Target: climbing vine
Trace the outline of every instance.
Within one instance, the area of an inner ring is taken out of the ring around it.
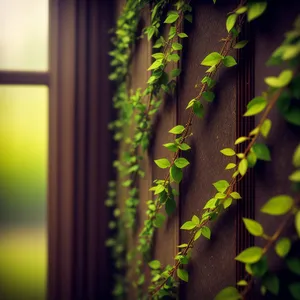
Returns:
[[[191,163],[182,155],[191,149],[187,139],[193,135],[192,126],[196,117],[203,119],[205,114],[203,102],[212,103],[215,98],[214,88],[217,83],[216,76],[221,67],[230,68],[238,64],[230,52],[234,49],[243,49],[249,41],[236,41],[245,21],[249,22],[261,16],[267,8],[267,2],[251,2],[241,1],[240,5],[228,15],[226,22],[227,37],[223,38],[220,52],[210,52],[202,61],[201,65],[207,67],[206,74],[201,80],[200,87],[195,97],[187,103],[188,118],[185,124],[179,124],[168,131],[175,137],[163,145],[171,154],[171,158],[158,158],[154,160],[156,166],[167,171],[164,178],[154,180],[151,190],[156,198],[147,201],[147,218],[138,236],[137,246],[129,251],[126,235],[133,234],[139,200],[138,177],[143,178],[145,174],[141,167],[144,153],[148,149],[152,128],[152,121],[167,93],[173,94],[176,84],[176,79],[181,73],[179,67],[167,72],[167,66],[171,63],[178,63],[183,47],[182,39],[189,37],[182,29],[184,20],[192,22],[192,9],[190,1],[146,0],[128,0],[118,20],[112,41],[115,48],[111,51],[113,71],[109,78],[116,82],[116,91],[113,101],[119,117],[110,124],[115,140],[123,143],[122,152],[113,165],[118,170],[117,182],[109,182],[107,206],[114,208],[113,212],[114,218],[109,224],[113,237],[107,240],[107,246],[111,247],[116,271],[113,295],[119,299],[125,298],[130,284],[137,289],[138,299],[160,299],[166,296],[177,299],[179,280],[188,282],[189,276],[186,266],[190,261],[194,244],[201,237],[211,239],[211,230],[208,225],[219,217],[236,200],[241,201],[242,197],[236,190],[236,183],[243,179],[249,168],[253,168],[258,160],[271,161],[271,153],[267,146],[259,141],[259,137],[267,138],[272,126],[269,114],[277,105],[286,121],[300,126],[299,109],[291,99],[299,99],[299,85],[300,23],[298,18],[293,30],[287,34],[285,41],[273,54],[268,64],[290,64],[276,77],[267,77],[265,81],[269,88],[263,94],[252,99],[247,106],[245,117],[262,114],[258,124],[247,136],[240,136],[234,144],[247,143],[244,153],[236,153],[235,148],[226,148],[219,150],[224,156],[236,158],[237,161],[229,162],[225,169],[233,172],[231,182],[223,179],[213,183],[217,193],[205,203],[200,216],[194,215],[180,227],[192,234],[190,240],[178,246],[179,251],[175,257],[173,266],[164,266],[157,260],[151,260],[151,249],[155,231],[162,226],[166,218],[160,209],[164,208],[169,217],[176,209],[175,198],[179,193],[176,187],[183,180],[183,170]],[[270,237],[266,234],[261,224],[254,220],[244,218],[243,221],[250,234],[263,238],[267,244],[263,247],[250,247],[239,254],[235,259],[246,264],[247,276],[236,284],[240,289],[231,286],[224,289],[216,296],[217,300],[244,299],[253,285],[253,277],[261,278],[261,291],[264,295],[267,291],[278,295],[279,279],[267,268],[266,259],[269,249],[274,246],[277,254],[283,258],[287,255],[291,246],[291,240],[287,237],[280,237],[290,219],[294,217],[296,229],[300,236],[300,220],[299,199],[288,195],[280,195],[272,198],[262,207],[261,212],[270,215],[288,215],[286,219]],[[139,19],[144,9],[151,6],[150,24],[141,31],[153,45],[153,60],[148,69],[151,73],[144,90],[139,88],[134,91],[130,89],[131,83],[130,66],[136,40],[143,37],[137,32]],[[151,271],[151,283],[148,288],[149,294],[145,294],[143,286],[150,281],[146,279],[144,269],[148,265]],[[289,287],[291,295],[298,300],[300,287],[298,283],[292,283]],[[300,170],[296,169],[289,178],[293,182],[300,183]],[[295,151],[293,162],[296,168],[300,167],[299,157],[300,145]],[[125,188],[126,199],[118,199],[117,193],[121,186]],[[126,279],[129,264],[135,271],[134,279]],[[164,34],[165,30],[162,25],[167,26],[168,34]],[[118,207],[118,200],[125,204]]]

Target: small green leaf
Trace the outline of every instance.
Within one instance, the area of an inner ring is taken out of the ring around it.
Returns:
[[[279,257],[284,257],[289,253],[291,246],[291,242],[289,238],[284,237],[277,241],[276,245],[275,246],[275,250]]]
[[[163,59],[164,57],[164,53],[156,53],[152,55],[153,58],[158,59]]]
[[[233,156],[237,153],[232,149],[230,148],[225,148],[219,151],[221,152],[221,153],[226,156]]]
[[[240,137],[235,141],[235,145],[239,144],[247,140],[249,140],[249,138],[247,137]]]
[[[173,11],[169,13],[165,21],[164,22],[164,23],[168,23],[169,24],[173,23],[179,18],[179,14],[177,12]]]
[[[188,282],[189,276],[188,277],[188,272],[186,270],[178,268],[177,271],[177,276],[182,280],[186,282]]]
[[[162,145],[167,148],[169,150],[173,152],[176,152],[177,150],[178,149],[176,144],[174,143],[167,143]]]
[[[171,77],[176,77],[180,75],[181,71],[181,69],[175,69],[171,71]]]
[[[172,53],[174,54],[170,54],[167,59],[168,61],[172,61],[177,62],[180,60],[180,56],[176,53]]]
[[[298,282],[297,282],[290,284],[289,287],[288,286],[290,292],[294,299],[299,300],[300,300],[300,283]]]
[[[181,248],[185,248],[189,245],[186,243],[179,245],[176,247]]]
[[[201,229],[199,229],[196,233],[194,237],[194,242],[195,240],[196,242],[197,238],[198,240],[201,235]]]
[[[201,229],[201,231],[202,235],[208,239],[210,239],[211,235],[211,231],[209,227],[205,226],[204,225]]]
[[[197,225],[200,223],[200,218],[199,220],[198,216],[194,215],[192,218],[192,222]]]
[[[267,102],[265,98],[263,97],[256,97],[250,101],[247,106],[247,110],[244,116],[252,116],[257,114],[263,111],[267,105]]]
[[[240,286],[247,286],[248,284],[246,280],[239,280],[241,281],[237,282],[237,285]]]
[[[246,160],[245,158],[241,160],[238,167],[238,170],[242,177],[243,176],[246,174],[248,166],[248,163],[247,158]]]
[[[185,143],[181,143],[183,144],[180,144],[179,143],[178,148],[184,151],[186,151],[192,148],[187,144]]]
[[[181,125],[176,125],[178,126],[173,127],[169,132],[173,134],[181,134],[185,129],[185,127]]]
[[[254,167],[256,163],[257,159],[256,154],[254,152],[250,152],[247,157],[248,165],[248,167]]]
[[[243,218],[243,221],[247,230],[249,231],[249,233],[255,236],[262,236],[264,232],[263,227],[262,228],[261,224],[254,220],[246,218]]]
[[[289,181],[290,180],[294,182],[300,182],[300,170],[298,170],[294,171],[289,177]]]
[[[189,36],[185,33],[178,33],[178,36],[181,38],[186,38]]]
[[[253,150],[256,155],[257,158],[261,160],[270,161],[271,161],[271,157],[270,152],[268,148],[265,144],[257,143],[253,146]]]
[[[235,44],[236,45],[232,48],[238,49],[242,49],[243,48],[247,45],[248,41],[246,40],[242,40],[244,41],[241,41]]]
[[[300,211],[299,209],[295,216],[295,227],[297,231],[299,238],[300,236]]]
[[[147,69],[150,70],[151,70],[159,68],[162,64],[162,60],[156,60],[156,61],[152,63],[152,65]]]
[[[154,161],[158,167],[162,168],[163,169],[168,168],[170,167],[170,163],[168,159],[164,158],[155,160]]]
[[[272,123],[270,119],[266,119],[261,126],[260,129],[261,134],[266,138],[267,138],[271,128],[272,124]]]
[[[218,293],[214,300],[238,300],[242,299],[242,297],[239,293],[237,289],[234,287],[226,287]]]
[[[242,159],[245,158],[245,154],[243,153],[238,153],[236,154],[238,158]]]
[[[156,213],[155,219],[153,223],[154,226],[158,228],[160,228],[163,224],[165,220],[165,216],[159,213],[157,215]]]
[[[162,185],[158,185],[155,187],[155,191],[154,194],[156,195],[162,193],[165,189],[166,188]]]
[[[192,15],[190,14],[186,15],[185,14],[185,18],[188,22],[192,23],[193,19]]]
[[[195,101],[193,105],[193,111],[197,117],[201,119],[202,117],[203,119],[204,112],[204,108],[202,104],[202,103],[199,102],[201,101]]]
[[[278,77],[269,77],[265,78],[265,82],[271,87],[277,88],[281,88],[287,86],[290,82],[292,80],[293,74],[292,70],[283,70]]]
[[[286,260],[287,265],[290,271],[298,275],[300,275],[300,259],[299,259],[295,257],[288,257]]]
[[[231,30],[235,25],[238,15],[236,14],[232,14],[228,16],[226,22],[226,28],[229,33]]]
[[[193,100],[190,100],[186,108],[187,109],[188,109],[194,105],[194,103],[198,100],[194,99],[191,99]]]
[[[172,44],[172,48],[175,50],[181,50],[182,49],[182,45],[179,43],[175,43],[177,42],[173,43]]]
[[[231,195],[230,196],[235,199],[242,199],[242,198],[238,192],[233,192],[229,194]]]
[[[168,199],[165,204],[165,209],[166,213],[170,216],[176,209],[176,203],[174,199],[172,198],[168,198]]]
[[[220,180],[214,183],[213,184],[214,188],[215,187],[217,191],[222,193],[226,191],[229,186],[229,183],[225,180]]]
[[[294,201],[290,196],[286,195],[280,195],[272,198],[265,204],[263,206],[261,209],[261,212],[272,215],[281,215],[285,214],[290,211],[293,205]]]
[[[217,199],[213,198],[209,200],[208,200],[204,207],[204,209],[210,209],[208,208],[212,209],[216,207],[216,205]]]
[[[261,258],[263,254],[263,249],[259,247],[254,246],[246,249],[239,254],[235,259],[238,261],[245,263],[248,263],[252,264],[258,262]]]
[[[222,55],[217,52],[213,52],[211,53],[205,57],[203,61],[202,60],[201,65],[205,66],[209,66],[210,67],[216,65],[223,59]]]
[[[247,10],[247,6],[243,6],[239,8],[234,12],[237,14],[242,14],[246,12]]]
[[[155,269],[155,270],[160,268],[161,266],[161,265],[160,261],[156,260],[154,260],[148,263],[148,264],[151,269]]]
[[[236,65],[237,63],[235,59],[231,56],[225,56],[223,59],[223,64],[227,67],[231,67]]]
[[[215,94],[213,92],[209,91],[204,91],[202,95],[205,100],[209,102],[212,102],[214,100],[215,96]]]
[[[181,169],[187,166],[188,164],[189,166],[189,163],[187,159],[183,158],[177,158],[174,162],[174,163],[177,167]]]
[[[225,169],[228,170],[232,169],[236,167],[236,164],[234,163],[231,163],[227,164],[227,165]]]
[[[170,174],[173,179],[176,183],[180,183],[182,179],[183,175],[183,174],[182,170],[175,165],[173,165],[170,170]]]
[[[269,274],[265,276],[264,276],[263,280],[263,284],[272,294],[277,295],[278,295],[279,289],[279,280],[277,276],[273,274]]]
[[[293,165],[296,167],[300,167],[300,144],[299,144],[296,149],[293,155]]]
[[[228,198],[224,200],[223,205],[224,209],[228,208],[232,203],[232,198]]]
[[[249,3],[248,6],[248,15],[247,13],[248,22],[249,22],[257,18],[266,10],[267,6],[267,2],[255,2],[253,3]]]
[[[191,221],[188,221],[186,222],[182,225],[180,229],[185,230],[190,230],[194,229],[197,225],[195,224]]]

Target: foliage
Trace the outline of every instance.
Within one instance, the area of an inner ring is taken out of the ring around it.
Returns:
[[[114,97],[114,105],[118,112],[118,119],[109,126],[115,131],[114,140],[122,141],[125,151],[114,164],[118,171],[119,184],[126,188],[127,196],[124,212],[115,207],[114,214],[117,220],[110,222],[110,229],[118,228],[114,237],[106,242],[113,249],[112,253],[118,270],[116,274],[114,296],[121,298],[125,296],[129,282],[124,275],[129,264],[135,268],[134,287],[138,288],[138,299],[149,299],[143,292],[143,287],[147,279],[144,272],[145,267],[150,267],[151,283],[148,288],[151,299],[160,299],[164,297],[177,298],[177,290],[180,281],[189,282],[189,274],[186,266],[190,261],[194,244],[202,237],[212,239],[212,233],[209,224],[230,207],[235,200],[241,201],[242,197],[235,189],[236,185],[259,160],[268,162],[272,160],[272,153],[266,144],[258,140],[259,136],[266,140],[273,126],[269,114],[276,105],[286,121],[299,126],[300,114],[299,103],[294,103],[291,99],[299,100],[300,94],[298,69],[300,52],[299,42],[300,36],[300,19],[296,20],[294,29],[286,35],[285,41],[272,55],[268,62],[269,66],[281,64],[287,67],[279,75],[265,78],[268,89],[262,94],[252,99],[247,106],[244,117],[261,115],[258,125],[247,135],[237,138],[234,144],[248,143],[244,153],[237,153],[234,147],[227,147],[220,150],[221,154],[237,161],[227,163],[225,169],[233,172],[231,182],[221,179],[214,183],[215,195],[205,203],[201,215],[196,215],[182,224],[181,229],[192,233],[189,241],[178,246],[179,250],[174,259],[174,265],[165,267],[157,260],[151,260],[151,249],[155,230],[162,227],[167,217],[160,211],[163,207],[168,217],[176,210],[175,197],[179,194],[177,186],[183,179],[183,169],[187,168],[191,163],[182,155],[191,148],[187,141],[192,134],[192,126],[194,118],[204,119],[205,114],[203,102],[212,103],[215,98],[214,87],[217,83],[216,76],[220,68],[232,68],[238,63],[230,53],[233,49],[241,49],[247,45],[248,41],[237,41],[243,22],[257,19],[267,8],[267,2],[242,2],[234,11],[229,14],[226,21],[227,37],[223,39],[220,51],[211,52],[202,60],[201,65],[207,67],[206,74],[201,81],[200,92],[188,102],[186,109],[189,115],[187,123],[177,125],[168,131],[173,138],[162,145],[170,151],[170,157],[155,158],[154,162],[157,167],[166,170],[165,177],[154,180],[151,190],[155,197],[147,202],[147,219],[138,237],[137,245],[131,252],[127,252],[126,237],[129,233],[125,228],[132,229],[136,219],[136,210],[139,203],[139,194],[137,186],[137,178],[145,175],[141,167],[143,152],[148,149],[153,116],[157,113],[166,93],[173,93],[181,69],[175,69],[167,73],[166,68],[170,62],[178,62],[183,48],[182,39],[189,37],[181,29],[182,20],[192,21],[191,13],[192,9],[188,1],[181,0],[175,1],[160,0],[152,1],[151,22],[143,31],[149,41],[153,38],[153,61],[147,70],[152,72],[144,90],[129,91],[129,69],[133,45],[137,37],[137,26],[141,10],[151,1],[129,0],[117,23],[116,36],[112,39],[115,49],[111,52],[114,71],[109,78],[117,82],[117,91]],[[244,299],[252,285],[254,276],[261,279],[261,290],[264,295],[267,291],[277,295],[280,287],[278,277],[269,270],[266,262],[267,252],[273,246],[278,256],[282,259],[288,258],[287,263],[290,269],[298,274],[300,269],[298,259],[288,257],[292,242],[289,237],[280,237],[288,221],[283,222],[271,237],[266,234],[262,224],[255,220],[242,218],[248,232],[267,241],[265,247],[254,246],[244,250],[234,259],[245,264],[248,276],[237,283],[242,291],[234,287],[226,287],[214,298],[219,300],[234,299]],[[286,194],[273,197],[261,208],[261,212],[274,217],[286,215],[288,220],[293,217],[298,236],[300,236],[300,217],[299,202],[292,196]],[[296,169],[289,177],[296,187],[300,185],[300,144],[293,155],[293,163]],[[110,183],[107,206],[116,205],[116,184]],[[299,283],[291,283],[289,287],[290,293],[295,299],[299,299]],[[161,33],[163,24],[168,30],[167,38]],[[127,127],[135,128],[133,133],[123,129]]]

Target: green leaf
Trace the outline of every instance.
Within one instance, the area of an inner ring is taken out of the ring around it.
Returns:
[[[253,264],[246,264],[246,270],[247,272],[255,277],[261,278],[268,270],[267,257],[265,256],[263,256],[259,261]]]
[[[197,100],[195,99],[191,99],[193,100],[190,100],[186,108],[187,109],[193,106],[194,104]]]
[[[215,187],[217,191],[222,193],[226,191],[229,186],[229,183],[225,180],[220,180],[214,183],[213,184],[214,188]]]
[[[243,153],[238,153],[236,154],[238,158],[242,159],[245,158],[245,154]]]
[[[275,246],[275,250],[279,257],[284,257],[289,253],[291,246],[291,242],[289,238],[284,237],[277,241],[276,245]]]
[[[201,229],[199,229],[196,233],[194,237],[194,242],[195,240],[196,242],[197,238],[198,240],[201,235]]]
[[[217,199],[213,198],[209,200],[208,200],[204,207],[204,209],[210,209],[208,208],[212,209],[216,207],[216,205]]]
[[[295,227],[297,231],[299,238],[300,236],[300,211],[299,209],[295,216]]]
[[[177,12],[173,11],[169,13],[165,21],[164,22],[164,23],[168,23],[169,24],[173,23],[179,18],[179,14]]]
[[[214,300],[238,300],[242,299],[242,297],[239,293],[237,289],[234,287],[226,287],[218,293]]]
[[[177,167],[181,169],[187,166],[188,164],[189,166],[189,163],[187,159],[183,158],[177,158],[174,162],[174,163]]]
[[[147,69],[150,70],[151,70],[159,68],[162,64],[162,60],[156,60],[156,61],[152,63],[152,65]]]
[[[293,165],[296,167],[300,167],[300,144],[299,144],[296,149],[293,156]]]
[[[148,263],[148,264],[151,269],[155,269],[155,270],[160,268],[161,266],[161,265],[160,261],[156,260],[154,260]]]
[[[183,48],[181,44],[176,42],[174,43],[172,43],[172,48],[175,50],[181,50]]]
[[[267,6],[267,2],[256,2],[254,3],[249,3],[248,6],[248,15],[247,13],[248,22],[249,22],[257,18],[266,10]]]
[[[173,165],[170,170],[170,174],[173,179],[176,183],[180,183],[182,179],[183,175],[183,174],[182,170],[175,165]]]
[[[235,13],[240,14],[242,14],[246,12],[247,10],[247,6],[243,6],[239,8],[235,11]]]
[[[223,56],[217,52],[213,52],[211,53],[205,57],[203,61],[202,60],[201,65],[206,66],[210,66],[210,67],[218,64],[223,58]]]
[[[237,282],[237,285],[240,286],[247,286],[248,284],[246,280],[239,280],[241,281]]]
[[[177,150],[177,145],[174,143],[167,143],[162,145],[167,148],[169,150],[173,152],[176,152]]]
[[[178,268],[177,270],[177,274],[178,278],[179,278],[184,281],[187,282],[188,282],[189,276],[188,277],[188,272],[186,270]]]
[[[271,161],[271,159],[270,152],[268,148],[265,144],[257,143],[255,144],[254,144],[252,148],[254,152],[256,155],[257,159],[263,160],[266,161]]]
[[[242,199],[242,198],[238,192],[233,192],[229,194],[231,195],[230,196],[235,199]]]
[[[202,235],[208,239],[210,239],[211,235],[211,231],[209,227],[205,226],[204,225],[201,229],[201,231]]]
[[[228,198],[224,200],[223,205],[224,209],[228,208],[232,203],[232,198]]]
[[[265,82],[271,87],[277,88],[281,88],[287,86],[290,82],[292,80],[293,74],[292,70],[283,70],[278,77],[273,77],[273,76],[265,78]]]
[[[176,77],[180,75],[181,71],[181,69],[175,69],[171,71],[171,77]]]
[[[186,38],[189,36],[185,33],[178,33],[178,36],[181,38]]]
[[[182,225],[180,229],[185,230],[193,230],[197,225],[192,222],[193,221],[188,221],[186,222]]]
[[[171,164],[170,163],[168,159],[164,158],[155,160],[154,161],[158,167],[163,168],[161,169],[169,168]]]
[[[176,53],[172,53],[174,54],[170,54],[167,59],[168,61],[172,61],[177,62],[180,60],[180,56]]]
[[[247,158],[246,160],[245,158],[241,160],[238,167],[238,171],[240,172],[241,176],[244,176],[246,174],[248,166],[248,163]]]
[[[247,140],[249,140],[249,138],[247,137],[240,137],[235,141],[235,145],[239,144]]]
[[[221,153],[226,156],[233,156],[237,153],[232,149],[230,148],[225,148],[219,151],[221,152]]]
[[[204,108],[202,104],[202,103],[199,102],[201,101],[195,101],[193,105],[193,111],[198,118],[203,118],[204,112]]]
[[[165,204],[165,210],[168,215],[171,215],[176,209],[176,203],[174,199],[172,198],[168,198],[168,199]]]
[[[227,67],[231,67],[236,65],[237,63],[235,59],[231,56],[225,56],[223,59],[223,64]]]
[[[181,248],[185,248],[189,245],[187,243],[183,243],[185,244],[182,244],[176,247]]]
[[[194,215],[192,218],[192,222],[197,225],[199,225],[200,221],[201,220],[197,217],[199,216]]]
[[[247,110],[244,116],[252,116],[257,114],[264,110],[267,105],[267,102],[265,98],[263,97],[256,97],[250,101],[247,106]]]
[[[289,177],[289,181],[290,180],[294,182],[300,182],[300,170],[298,170],[294,171]]]
[[[236,260],[245,263],[250,263],[250,264],[258,262],[261,258],[263,254],[263,249],[259,247],[254,246],[246,249],[239,254],[235,259]]]
[[[157,185],[155,188],[154,196],[155,195],[162,193],[165,189],[166,188],[162,185]]]
[[[228,165],[224,168],[227,170],[228,170],[232,169],[236,167],[236,164],[234,163],[231,163],[227,164]]]
[[[290,196],[286,195],[280,195],[272,198],[265,204],[263,206],[260,211],[267,214],[272,215],[281,215],[285,214],[290,211],[293,205],[294,201]]]
[[[287,265],[290,271],[298,275],[300,275],[300,259],[299,259],[295,257],[288,257],[286,260]]]
[[[152,55],[153,58],[158,59],[163,59],[164,57],[164,53],[156,53]]]
[[[248,167],[254,167],[256,163],[257,159],[256,154],[254,152],[250,152],[247,157],[248,165]]]
[[[169,131],[169,133],[176,134],[181,134],[185,129],[185,127],[181,125],[178,125],[174,127]]]
[[[189,22],[192,23],[193,19],[191,14],[187,14],[189,15],[185,15],[185,19]]]
[[[264,233],[263,226],[262,228],[261,224],[254,220],[246,218],[243,218],[243,221],[247,230],[249,231],[249,233],[255,236],[262,236]]]
[[[209,91],[204,91],[202,95],[205,100],[209,102],[212,102],[214,100],[215,96],[215,94],[213,92]]]
[[[153,223],[154,226],[158,228],[160,228],[163,224],[165,220],[165,216],[159,213],[157,215],[156,213],[155,219]]]
[[[186,151],[192,148],[187,144],[185,143],[181,143],[183,144],[180,144],[179,143],[178,148],[184,151]]]
[[[278,295],[279,289],[279,280],[277,276],[273,274],[269,274],[265,276],[264,276],[263,280],[263,284],[272,294],[277,295]]]
[[[266,138],[267,138],[271,128],[272,124],[272,123],[270,119],[266,119],[261,126],[260,129],[261,134]]]
[[[232,48],[238,49],[242,49],[243,48],[247,45],[248,41],[246,40],[242,40],[244,41],[241,41],[235,44],[236,45]]]
[[[290,284],[289,287],[288,286],[290,292],[294,299],[299,300],[300,300],[300,283],[298,282],[297,282]]]
[[[232,14],[228,16],[226,22],[226,28],[229,33],[231,30],[235,25],[238,15],[236,14]]]

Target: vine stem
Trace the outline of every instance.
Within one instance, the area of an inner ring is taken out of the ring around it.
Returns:
[[[269,102],[263,114],[257,127],[258,128],[260,128],[268,116],[270,112],[276,103],[283,90],[283,88],[281,88],[275,93]],[[194,240],[196,234],[198,230],[202,228],[211,221],[210,218],[208,218],[198,226],[196,230],[193,231],[192,236],[187,245],[185,249],[183,250],[182,255],[186,255],[189,249],[193,247],[195,241]],[[259,131],[253,138],[244,152],[244,157],[246,156],[256,141],[259,136]],[[226,196],[225,196],[223,201],[228,197],[233,190],[234,187],[237,181],[233,178],[226,192]],[[163,280],[163,282],[150,294],[153,296],[163,287],[166,282],[167,282],[168,278],[167,278]],[[174,276],[175,271],[179,268],[180,264],[181,265],[179,260],[178,260],[169,273],[170,276]],[[266,252],[272,244],[270,239]],[[281,226],[279,232],[280,233],[276,233],[276,237],[277,235],[279,236],[282,231],[284,227],[281,230]],[[213,209],[212,208],[211,212],[216,211],[217,207]],[[242,176],[240,179],[243,178]]]

